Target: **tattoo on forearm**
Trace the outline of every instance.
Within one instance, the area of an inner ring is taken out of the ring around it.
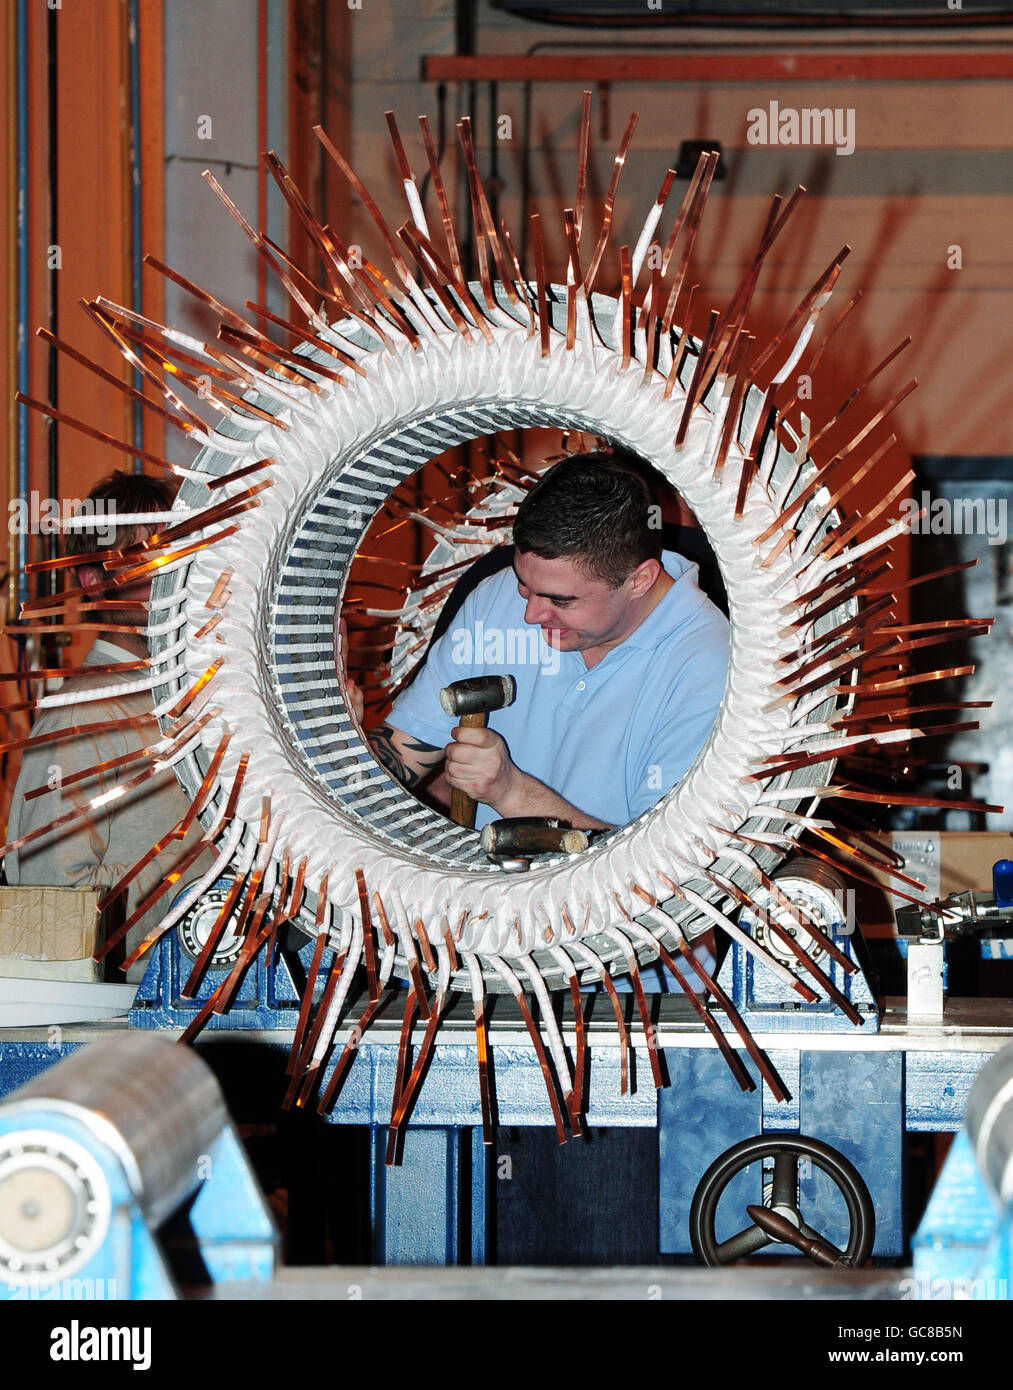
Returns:
[[[383,723],[370,732],[368,738],[375,757],[398,782],[409,789],[422,781],[429,771],[429,767],[417,770],[405,762],[402,751],[394,746],[393,737],[399,732],[387,723]],[[401,735],[403,752],[423,754],[442,754],[442,749]]]

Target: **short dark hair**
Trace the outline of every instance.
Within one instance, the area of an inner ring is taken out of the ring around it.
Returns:
[[[572,558],[587,575],[617,589],[645,559],[661,559],[661,526],[651,526],[651,509],[654,499],[645,480],[614,450],[570,455],[549,468],[521,502],[512,530],[516,549],[548,559]]]
[[[113,527],[110,540],[106,519],[112,502],[112,516],[168,511],[172,507],[179,485],[178,480],[157,478],[141,473],[132,473],[117,469],[97,483],[87,495],[87,501],[104,504],[101,511],[97,511],[95,527],[67,529],[64,542],[64,551],[67,556],[84,555],[99,549],[116,549],[131,545],[137,538],[137,527],[132,523]]]

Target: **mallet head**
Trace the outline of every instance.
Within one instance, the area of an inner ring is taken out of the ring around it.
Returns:
[[[487,713],[511,704],[516,696],[516,683],[512,676],[487,675],[464,679],[454,682],[440,691],[441,706],[448,715],[459,716],[470,714]]]

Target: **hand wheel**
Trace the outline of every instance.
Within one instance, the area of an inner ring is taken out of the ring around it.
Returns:
[[[734,1145],[716,1159],[699,1182],[690,1210],[691,1245],[698,1262],[709,1267],[723,1266],[778,1242],[789,1242],[820,1263],[858,1268],[871,1254],[875,1235],[875,1214],[868,1188],[855,1167],[841,1153],[820,1141],[798,1134],[757,1136]],[[804,1221],[800,1208],[798,1164],[806,1158],[832,1180],[845,1201],[850,1223],[848,1240],[844,1250],[834,1246]],[[749,1223],[720,1243],[716,1237],[716,1214],[721,1197],[732,1178],[747,1166],[773,1156],[773,1182],[764,1191],[764,1207],[747,1207],[744,1216]]]

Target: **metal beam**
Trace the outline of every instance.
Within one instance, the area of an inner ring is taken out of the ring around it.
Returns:
[[[835,53],[806,51],[790,53],[740,53],[716,52],[679,55],[424,55],[422,63],[424,81],[633,83],[768,82],[790,82],[1008,80],[1013,79],[1013,50],[1001,52],[973,52],[885,51],[881,46],[874,51]]]

